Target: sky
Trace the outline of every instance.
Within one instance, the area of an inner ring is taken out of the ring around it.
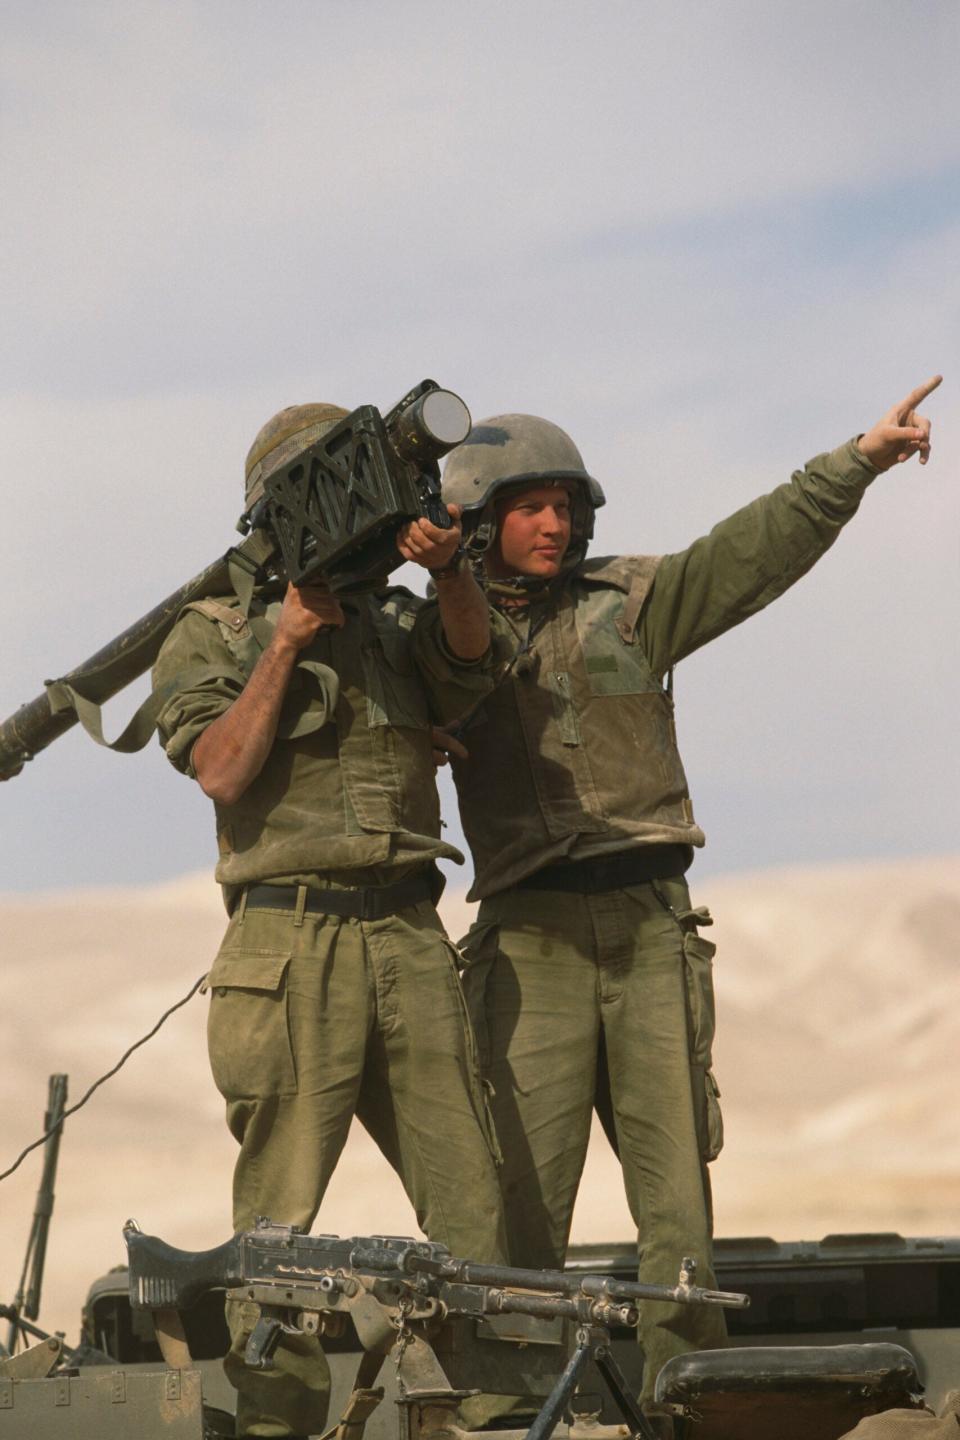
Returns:
[[[3,308],[0,365],[7,599],[0,666],[0,719],[101,646],[234,542],[246,449],[263,421],[283,405],[314,399],[387,407],[426,374],[462,394],[476,418],[516,410],[544,415],[568,429],[606,491],[594,553],[676,551],[815,455],[864,430],[914,385],[936,371],[946,378],[927,408],[934,421],[934,457],[876,480],[848,531],[808,578],[764,613],[681,664],[676,675],[679,735],[698,818],[709,838],[695,874],[957,850],[958,423],[960,274],[960,12],[953,0],[808,0],[802,7],[730,0],[469,3],[433,0],[125,1],[6,3],[0,55]],[[17,892],[161,880],[214,865],[210,802],[169,767],[156,743],[134,758],[110,755],[75,730],[0,789],[0,891]],[[143,686],[107,706],[107,731],[118,734]],[[452,794],[443,784],[449,834],[459,834]]]

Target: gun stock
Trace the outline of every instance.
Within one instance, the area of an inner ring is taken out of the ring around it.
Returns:
[[[188,1309],[204,1294],[213,1289],[232,1287],[243,1283],[242,1237],[238,1236],[213,1249],[200,1252],[189,1252],[170,1246],[158,1238],[143,1234],[132,1220],[123,1227],[128,1251],[130,1297],[133,1307],[155,1310],[168,1309]]]

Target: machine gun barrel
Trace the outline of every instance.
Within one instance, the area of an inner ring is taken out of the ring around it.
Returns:
[[[606,1301],[670,1300],[676,1303],[717,1305],[729,1308],[745,1308],[749,1298],[739,1293],[707,1289],[693,1284],[696,1266],[690,1259],[684,1259],[679,1284],[672,1286],[617,1280],[606,1276],[488,1265],[453,1258],[439,1263],[413,1254],[405,1262],[413,1273],[440,1274],[445,1278],[478,1285],[493,1286],[503,1285],[544,1292],[586,1297]]]
[[[44,1118],[44,1163],[36,1200],[33,1221],[26,1251],[20,1283],[12,1307],[3,1307],[2,1313],[11,1320],[6,1350],[11,1355],[16,1349],[18,1330],[24,1333],[35,1333],[27,1323],[38,1318],[50,1222],[54,1205],[54,1187],[68,1086],[68,1075],[57,1073],[49,1077],[47,1109]]]
[[[475,1287],[484,1297],[484,1313],[497,1314],[521,1314],[546,1319],[570,1319],[581,1325],[637,1327],[639,1321],[639,1312],[635,1304],[627,1302],[611,1302],[578,1294],[532,1293],[516,1288],[497,1288]],[[440,1288],[440,1297],[451,1313],[456,1313],[456,1301],[450,1303],[448,1286],[444,1284]]]
[[[718,1305],[729,1308],[745,1308],[749,1299],[742,1294],[708,1289],[694,1285],[695,1263],[688,1259],[684,1260],[678,1285],[672,1286],[618,1280],[599,1275],[577,1275],[562,1271],[536,1270],[485,1264],[451,1258],[445,1262],[438,1262],[412,1254],[405,1260],[409,1271],[481,1286],[503,1286],[612,1302],[648,1300],[671,1301],[677,1303]]]

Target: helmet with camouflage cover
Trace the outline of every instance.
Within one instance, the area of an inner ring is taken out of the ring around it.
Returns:
[[[323,403],[310,403],[286,407],[272,417],[262,426],[248,452],[245,465],[246,490],[245,494],[246,516],[263,496],[265,479],[271,474],[325,434],[337,423],[348,415],[348,411],[336,405]]]
[[[466,547],[475,558],[488,549],[496,537],[496,501],[506,493],[557,483],[569,487],[573,495],[571,541],[562,567],[566,570],[582,561],[594,529],[594,511],[606,501],[601,485],[587,472],[579,450],[566,432],[551,422],[533,415],[505,414],[480,421],[447,459],[443,476],[443,499],[461,506]]]

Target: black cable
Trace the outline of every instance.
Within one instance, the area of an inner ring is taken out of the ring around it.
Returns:
[[[5,1180],[15,1171],[30,1152],[44,1143],[61,1128],[65,1120],[79,1110],[99,1086],[117,1073],[131,1055],[154,1036],[169,1016],[188,1002],[198,990],[206,977],[205,974],[200,976],[185,996],[166,1011],[147,1034],[130,1046],[115,1066],[93,1083],[78,1102],[63,1112],[56,1124],[25,1148],[13,1164],[0,1174],[0,1181]]]

